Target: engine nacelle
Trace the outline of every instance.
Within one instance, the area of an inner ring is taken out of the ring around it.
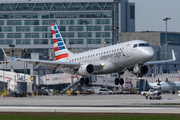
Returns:
[[[149,70],[148,66],[145,65],[141,67],[137,66],[134,67],[132,73],[136,75],[140,74],[138,73],[145,74],[149,71]]]
[[[78,71],[81,76],[88,76],[94,73],[94,69],[95,70],[93,65],[91,64],[83,64],[85,65],[81,65]]]

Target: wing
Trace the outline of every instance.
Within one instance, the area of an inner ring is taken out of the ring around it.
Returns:
[[[168,60],[157,61],[153,61],[149,62],[143,64],[145,65],[149,65],[151,68],[156,64],[160,64],[169,63],[177,61],[176,60],[174,52],[174,50],[172,50],[172,58],[174,59]]]
[[[40,60],[28,59],[16,58],[12,58],[7,56],[3,49],[2,50],[6,59],[13,59],[19,61],[26,62],[31,64],[35,64],[35,69],[39,67],[40,65],[49,66],[57,69],[55,70],[57,71],[61,69],[59,68],[66,68],[75,69],[73,70],[79,69],[79,68],[82,64],[86,64],[87,63],[72,62],[58,61],[54,61]],[[101,64],[97,63],[91,63],[94,67],[98,67],[102,66]]]

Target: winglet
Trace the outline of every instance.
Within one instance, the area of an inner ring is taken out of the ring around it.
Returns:
[[[8,57],[5,52],[3,48],[1,48],[3,52],[6,59],[8,58]]]
[[[176,60],[175,53],[174,55],[174,50],[172,50],[172,56],[173,60]]]

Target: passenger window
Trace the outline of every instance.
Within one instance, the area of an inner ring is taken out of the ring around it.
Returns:
[[[134,44],[133,48],[136,48],[137,46],[137,44]]]

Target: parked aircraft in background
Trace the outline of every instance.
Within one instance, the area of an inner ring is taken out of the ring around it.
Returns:
[[[175,94],[175,91],[180,90],[180,82],[171,82],[167,80],[166,81],[160,82],[160,81],[156,83],[148,83],[149,85],[149,89],[160,89],[162,91],[168,91],[173,93],[171,94]]]
[[[35,60],[31,59],[24,59],[16,58],[17,60],[30,63],[35,64],[35,68],[39,67],[41,65],[50,66],[56,69],[56,71],[60,71],[68,73],[75,75],[79,75],[83,77],[79,79],[82,86],[85,83],[87,86],[89,83],[89,79],[86,77],[93,75],[104,74],[117,73],[120,75],[114,80],[116,85],[121,84],[119,85],[123,85],[124,81],[124,79],[120,77],[124,72],[124,71],[128,69],[130,71],[135,75],[139,77],[141,77],[147,73],[149,69],[150,67],[150,69],[156,64],[171,62],[175,61],[176,60],[173,49],[172,52],[173,60],[158,61],[154,61],[150,62],[147,61],[151,61],[155,56],[155,52],[151,46],[146,42],[142,40],[134,40],[106,47],[104,47],[97,49],[76,54],[71,53],[67,48],[60,33],[56,24],[57,23],[51,23],[51,27],[53,39],[54,46],[55,56],[56,61]],[[6,54],[5,55],[7,58]]]

